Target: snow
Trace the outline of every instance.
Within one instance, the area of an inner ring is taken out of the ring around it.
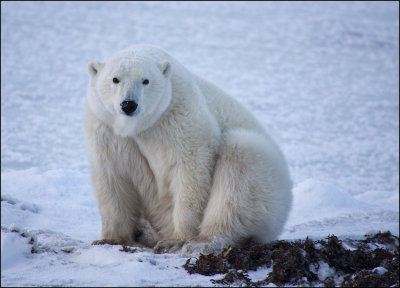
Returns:
[[[149,250],[138,249],[135,253],[121,252],[121,246],[90,246],[93,240],[100,239],[101,222],[91,188],[87,156],[83,130],[83,106],[88,81],[87,64],[92,60],[104,61],[115,52],[137,43],[149,43],[163,47],[194,72],[212,80],[250,109],[278,142],[287,159],[294,185],[293,208],[280,239],[323,238],[329,235],[357,238],[368,232],[390,230],[394,235],[399,233],[399,6],[396,2],[149,2],[1,2],[1,286],[216,286],[209,281],[223,276],[190,275],[181,267],[188,259],[178,254],[153,255]],[[252,279],[260,279],[269,272],[266,267],[248,273]],[[321,269],[321,278],[332,272]],[[33,246],[38,253],[30,254]]]
[[[388,271],[386,268],[382,267],[377,267],[375,268],[371,271],[376,272],[380,275],[382,275]]]
[[[398,192],[367,191],[354,196],[329,182],[313,179],[307,179],[297,184],[293,189],[294,200],[292,209],[285,230],[280,238],[285,239],[295,239],[307,236],[317,239],[334,233],[343,236],[347,236],[356,235],[361,236],[367,233],[388,230],[398,234],[399,230],[398,219],[399,221],[399,207],[398,209],[399,197]]]
[[[333,277],[336,275],[335,270],[335,269],[330,267],[326,262],[320,261],[319,260],[318,265],[310,265],[310,271],[317,274],[318,278],[320,281],[324,281],[329,277]]]
[[[262,267],[261,267],[254,271],[252,270],[248,271],[248,275],[252,282],[260,281],[265,280],[268,276],[269,273],[272,272],[272,268]]]
[[[16,266],[22,262],[24,262],[27,257],[30,257],[31,251],[31,246],[27,244],[29,243],[29,238],[23,238],[18,235],[14,233],[3,233],[3,230],[1,233],[1,263],[2,271],[10,268],[11,267]]]

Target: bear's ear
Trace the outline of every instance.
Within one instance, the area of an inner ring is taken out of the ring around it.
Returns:
[[[96,61],[93,61],[88,64],[88,72],[90,77],[92,78],[96,76],[99,71],[103,68],[104,64],[102,64]]]
[[[164,61],[159,64],[158,63],[158,67],[163,74],[164,75],[167,77],[170,75],[171,71],[171,66],[169,62],[168,61]]]

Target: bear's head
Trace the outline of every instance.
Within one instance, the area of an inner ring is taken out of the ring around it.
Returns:
[[[98,117],[112,126],[116,134],[124,137],[129,136],[134,136],[150,127],[158,120],[168,107],[171,101],[171,66],[170,62],[159,57],[154,57],[144,51],[126,50],[117,54],[103,64],[98,62],[93,62],[89,63],[88,68],[90,79],[88,98],[88,104],[94,114]]]

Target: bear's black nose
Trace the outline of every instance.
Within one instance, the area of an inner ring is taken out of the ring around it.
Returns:
[[[130,101],[132,100],[128,101],[124,101],[120,104],[123,112],[128,115],[132,114],[137,108],[138,104],[134,101]]]

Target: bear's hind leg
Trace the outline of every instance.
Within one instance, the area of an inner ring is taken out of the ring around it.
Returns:
[[[214,173],[214,177],[209,199],[200,228],[200,233],[198,237],[184,245],[182,253],[192,255],[199,253],[216,253],[221,252],[222,248],[229,246],[239,246],[250,238],[263,244],[276,238],[281,231],[286,220],[291,204],[291,183],[286,163],[275,143],[262,134],[241,129],[228,132],[224,136]]]

